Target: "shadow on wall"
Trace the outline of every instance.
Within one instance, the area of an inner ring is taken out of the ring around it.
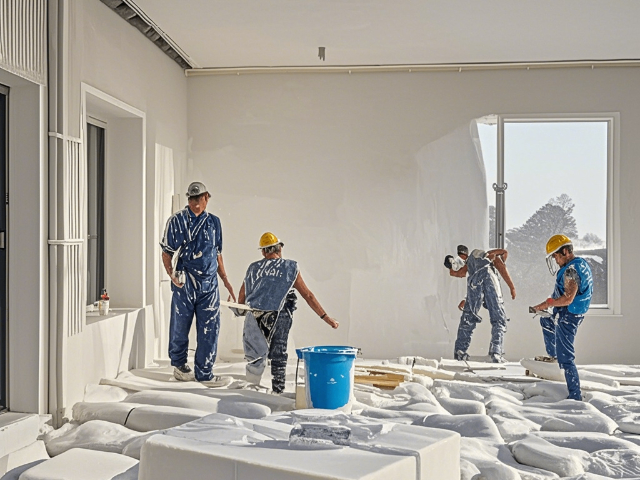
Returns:
[[[353,273],[352,279],[350,343],[361,347],[368,357],[387,358],[402,355],[416,355],[434,357],[451,357],[459,318],[458,303],[465,296],[466,284],[463,280],[451,278],[442,264],[445,254],[453,251],[458,243],[464,243],[471,248],[485,248],[488,235],[488,207],[486,195],[486,176],[481,154],[477,149],[478,139],[477,127],[474,121],[425,146],[416,154],[416,171],[407,180],[406,190],[414,193],[407,197],[406,208],[415,213],[412,224],[403,225],[396,222],[395,229],[387,240],[384,257],[379,269]],[[389,211],[389,219],[395,219],[395,212]]]

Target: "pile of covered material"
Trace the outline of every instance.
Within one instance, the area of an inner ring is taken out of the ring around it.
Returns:
[[[293,385],[289,383],[287,395],[275,396],[247,389],[239,380],[235,389],[170,389],[166,382],[143,380],[138,392],[132,392],[135,382],[130,371],[126,379],[127,390],[113,386],[89,387],[85,401],[75,406],[72,422],[44,437],[49,454],[55,457],[74,448],[86,448],[140,459],[139,478],[169,478],[174,465],[192,469],[195,476],[206,464],[250,472],[257,479],[283,478],[284,472],[275,468],[280,464],[292,466],[286,478],[313,478],[313,474],[328,476],[346,465],[345,478],[412,478],[429,474],[428,445],[420,442],[449,445],[437,455],[445,458],[453,452],[459,470],[455,478],[502,480],[640,478],[640,387],[632,385],[640,375],[640,367],[592,366],[589,371],[594,374],[584,384],[585,402],[564,400],[568,393],[564,382],[539,378],[558,365],[534,365],[537,377],[526,376],[520,364],[494,365],[478,362],[463,363],[406,357],[392,361],[359,362],[358,367],[403,375],[404,381],[392,391],[369,385],[355,385],[352,414],[321,414],[316,411],[294,411]],[[320,432],[319,437],[297,434],[291,442],[292,431],[301,432]],[[350,430],[348,443],[339,444],[345,429]],[[324,425],[335,428],[322,434]]]

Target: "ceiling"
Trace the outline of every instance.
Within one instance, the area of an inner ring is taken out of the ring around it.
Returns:
[[[411,65],[530,62],[640,59],[640,1],[636,0],[179,0],[126,0],[141,10],[187,55],[190,63],[199,68],[344,66],[368,65]],[[319,47],[325,47],[325,61],[319,58]]]

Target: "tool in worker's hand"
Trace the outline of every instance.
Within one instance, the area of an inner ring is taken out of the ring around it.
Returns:
[[[551,317],[553,314],[553,312],[549,310],[536,310],[534,307],[530,306],[528,308],[530,313],[534,314],[534,318],[537,314],[538,315],[542,317]]]

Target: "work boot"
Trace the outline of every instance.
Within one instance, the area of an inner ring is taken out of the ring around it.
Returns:
[[[507,362],[505,358],[501,355],[503,354],[496,353],[492,353],[494,354],[490,354],[490,358],[492,363],[496,363],[500,364],[505,363]]]
[[[459,350],[454,353],[454,359],[460,361],[468,361],[470,357],[467,353],[460,350]]]
[[[215,388],[227,386],[232,383],[232,378],[227,376],[218,376],[214,375],[211,379],[198,382],[203,385],[210,388]]]
[[[557,363],[557,359],[558,358],[554,357],[544,355],[542,356],[537,356],[533,359],[536,361],[544,362],[549,363]]]
[[[194,381],[195,379],[194,373],[187,363],[179,367],[174,367],[173,373],[175,378],[179,381]]]

